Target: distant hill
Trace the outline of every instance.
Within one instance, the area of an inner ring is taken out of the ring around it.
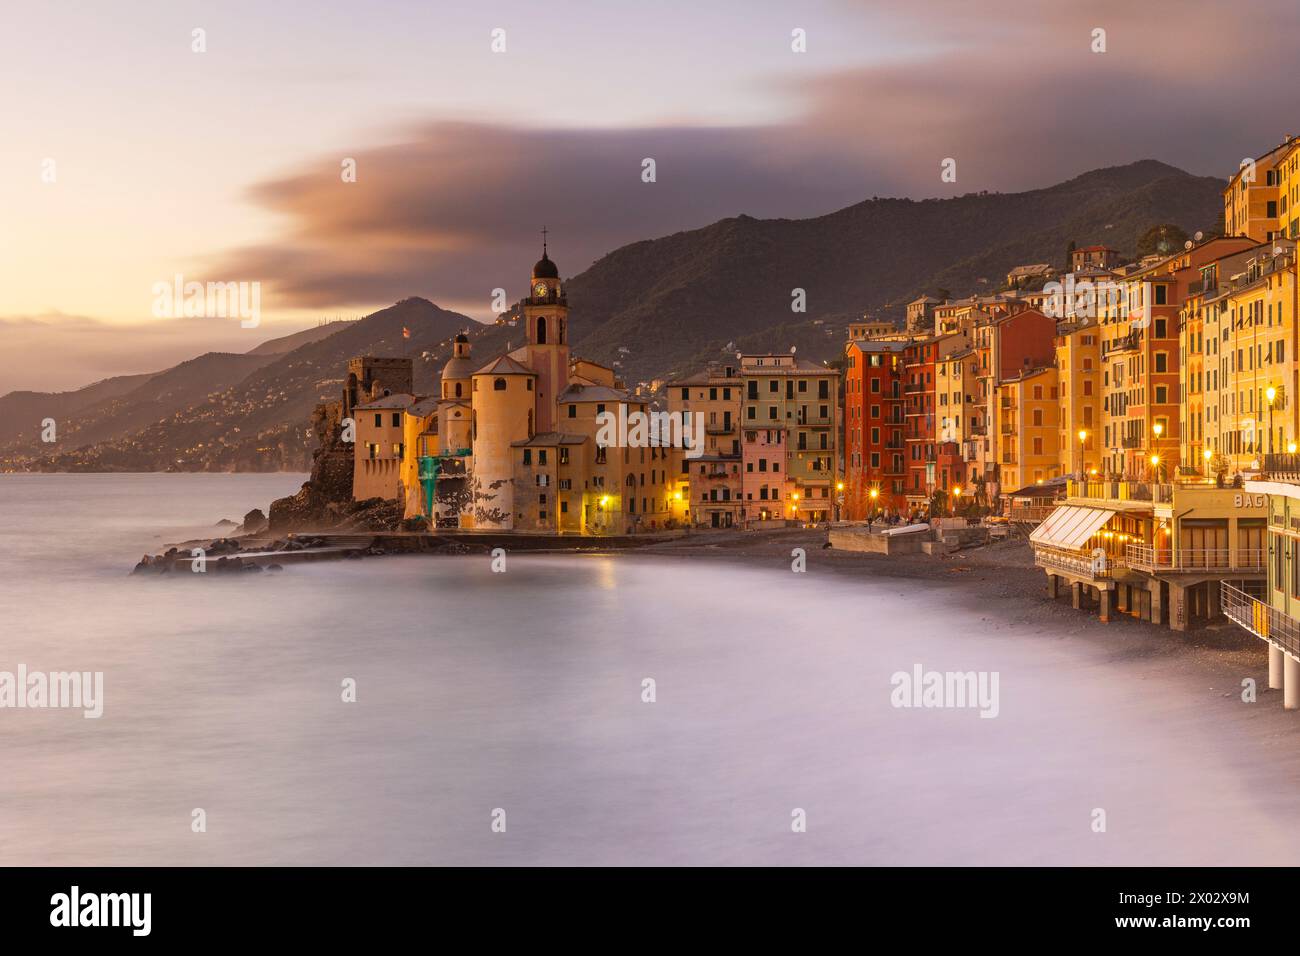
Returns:
[[[620,358],[629,377],[639,380],[690,371],[706,357],[716,356],[724,345],[778,326],[840,317],[837,336],[827,337],[827,352],[807,357],[820,359],[838,352],[844,333],[842,317],[868,312],[888,318],[901,318],[903,303],[923,292],[944,287],[957,296],[996,289],[1015,264],[1046,261],[1062,267],[1070,239],[1081,245],[1100,243],[1132,255],[1139,234],[1154,223],[1174,222],[1191,232],[1221,228],[1223,182],[1148,160],[1090,172],[1053,187],[1015,194],[972,194],[944,200],[874,199],[817,218],[760,220],[743,215],[696,230],[631,244],[611,252],[565,284],[572,310],[572,341],[591,359],[607,362]],[[806,290],[807,312],[791,311],[792,289]]]
[[[700,229],[622,246],[565,282],[571,313],[570,335],[576,353],[614,367],[629,384],[688,373],[733,351],[790,351],[814,361],[835,359],[841,354],[846,324],[864,313],[900,320],[905,301],[943,287],[956,296],[996,290],[1014,265],[1043,261],[1063,266],[1068,242],[1105,244],[1132,256],[1139,235],[1155,223],[1176,223],[1190,233],[1219,227],[1222,183],[1149,160],[1088,173],[1046,189],[1014,194],[975,194],[936,200],[872,199],[824,216],[801,220],[733,217]],[[525,340],[517,305],[501,324],[485,325],[413,297],[358,321],[321,326],[270,341],[241,356],[212,352],[163,372],[105,380],[80,391],[53,394],[15,393],[0,398],[0,468],[75,470],[303,470],[311,460],[310,412],[318,402],[340,395],[348,359],[359,354],[412,356],[418,392],[431,393],[456,331],[469,329],[475,358],[485,361]],[[59,422],[58,445],[39,444],[39,422],[47,416]],[[793,289],[806,291],[806,312],[791,311]]]
[[[409,355],[415,360],[418,388],[431,392],[437,371],[448,358],[451,337],[462,328],[481,325],[460,314],[439,309],[424,299],[411,298],[358,321],[336,326],[331,333],[282,353],[232,355],[213,352],[149,377],[134,390],[56,417],[59,441],[54,447],[38,443],[39,422],[45,415],[39,397],[24,400],[25,417],[36,424],[18,439],[0,445],[0,466],[68,471],[200,470],[230,471],[306,470],[311,456],[310,416],[316,403],[340,396],[348,359],[358,354]]]
[[[318,341],[336,333],[352,323],[348,320],[331,322],[267,341],[248,351],[248,355],[274,355],[287,353],[301,346]]]

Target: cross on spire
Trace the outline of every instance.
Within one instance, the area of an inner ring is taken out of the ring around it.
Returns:
[[[541,231],[543,236],[543,258],[545,258],[547,254],[547,240],[548,230],[544,225]]]

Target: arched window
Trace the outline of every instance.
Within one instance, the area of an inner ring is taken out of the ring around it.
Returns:
[[[505,391],[507,387],[506,378],[496,378],[494,381],[494,390],[501,391]]]
[[[558,326],[558,344],[564,344],[565,340],[567,323],[563,320],[560,320]]]
[[[462,382],[455,382],[455,395],[457,398],[462,397]]]
[[[547,333],[546,326],[546,317],[538,317],[536,324],[536,338],[537,344],[546,344]]]

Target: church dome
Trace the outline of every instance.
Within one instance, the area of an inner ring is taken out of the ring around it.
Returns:
[[[542,258],[533,266],[532,273],[532,278],[536,279],[544,278],[559,279],[558,267],[550,260],[544,251]]]

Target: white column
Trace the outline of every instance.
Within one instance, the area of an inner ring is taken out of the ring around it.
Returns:
[[[1284,654],[1284,708],[1288,710],[1300,709],[1300,660],[1289,654]]]
[[[1268,647],[1268,658],[1269,662],[1268,673],[1268,688],[1273,689],[1282,689],[1283,683],[1283,663],[1284,651],[1270,643]]]

